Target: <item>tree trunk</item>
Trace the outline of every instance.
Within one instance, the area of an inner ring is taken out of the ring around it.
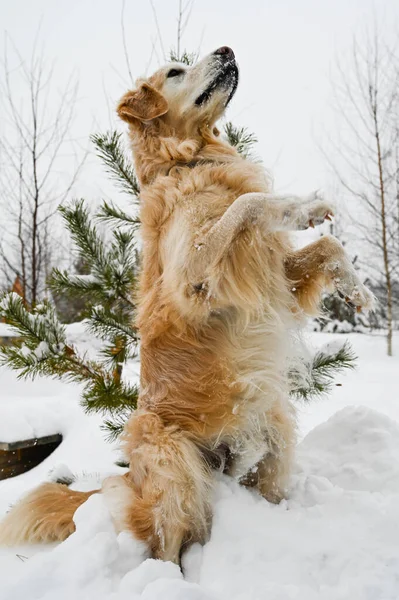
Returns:
[[[387,239],[386,209],[385,196],[385,187],[384,183],[382,158],[377,111],[377,105],[373,103],[372,107],[374,124],[374,130],[377,148],[377,154],[379,178],[379,187],[381,207],[382,246],[383,252],[384,271],[387,294],[387,351],[388,356],[392,356],[393,349],[392,348],[392,286],[389,259]]]

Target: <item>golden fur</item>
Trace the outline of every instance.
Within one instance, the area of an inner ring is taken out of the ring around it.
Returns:
[[[193,540],[204,541],[208,535],[211,516],[212,465],[218,456],[226,471],[246,485],[256,486],[264,498],[277,503],[285,494],[295,440],[295,414],[289,398],[288,372],[290,328],[296,327],[304,313],[316,313],[322,289],[335,286],[356,305],[369,307],[372,297],[360,282],[337,239],[327,236],[297,252],[290,243],[289,231],[320,223],[332,213],[330,205],[314,194],[305,199],[275,196],[262,166],[244,159],[228,143],[222,140],[214,126],[233,91],[235,67],[234,54],[224,47],[190,68],[178,64],[165,67],[147,80],[138,80],[136,89],[125,94],[118,107],[119,116],[129,123],[131,143],[141,190],[141,211],[143,260],[138,299],[137,323],[141,337],[141,381],[139,405],[126,426],[122,444],[131,468],[126,476],[109,478],[102,486],[117,528],[128,529],[149,545],[153,556],[178,562],[182,548]],[[0,534],[11,530],[16,516],[28,519],[29,497],[12,511]],[[209,85],[215,74],[224,76],[223,83],[214,89]],[[57,537],[57,528],[50,525],[42,538]],[[173,82],[170,69],[185,70]],[[70,520],[76,503],[73,491],[74,508],[64,508]],[[61,529],[61,540],[73,527]],[[200,96],[205,88],[212,92]]]
[[[62,541],[74,532],[75,528],[73,516],[77,508],[97,491],[83,492],[72,491],[65,485],[54,483],[44,483],[26,495],[23,500],[16,504],[1,524],[0,533],[0,543],[13,545],[24,542],[32,543]]]

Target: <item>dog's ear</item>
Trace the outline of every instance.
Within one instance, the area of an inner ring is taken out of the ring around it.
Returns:
[[[134,122],[134,120],[145,121],[150,121],[164,114],[168,111],[168,103],[161,93],[147,83],[142,83],[136,90],[127,92],[122,98],[117,107],[117,111],[120,118],[128,122]]]

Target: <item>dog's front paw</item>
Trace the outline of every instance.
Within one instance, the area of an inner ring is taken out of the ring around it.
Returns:
[[[331,220],[331,218],[334,214],[334,210],[332,204],[324,200],[319,191],[316,191],[304,198],[300,206],[300,213],[298,216],[298,226],[297,228],[301,230],[320,225],[326,220]]]
[[[352,286],[343,285],[339,283],[336,286],[338,295],[346,301],[348,305],[354,308],[359,312],[363,309],[367,311],[374,310],[376,305],[376,298],[366,286],[359,282]]]
[[[344,299],[351,306],[359,311],[364,308],[367,311],[375,309],[376,299],[372,292],[362,283],[352,265],[348,265],[343,268],[341,264],[337,263],[336,265],[333,264],[329,267],[332,272],[332,280],[337,291],[340,297]]]

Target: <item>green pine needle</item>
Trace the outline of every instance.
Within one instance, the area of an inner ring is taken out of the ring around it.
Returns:
[[[318,397],[330,392],[334,385],[334,379],[336,375],[346,369],[353,370],[356,366],[356,362],[357,358],[350,344],[347,340],[338,350],[331,352],[328,348],[319,350],[314,356],[311,363],[308,367],[309,374],[305,386],[302,382],[297,371],[291,371],[289,375],[292,382],[291,395],[295,398],[307,401],[313,398]]]
[[[104,289],[101,281],[95,279],[91,276],[73,275],[66,271],[61,271],[55,267],[48,281],[49,288],[56,294],[65,294],[71,298],[84,296],[92,301],[102,300]]]
[[[71,235],[72,239],[80,257],[89,263],[91,267],[101,275],[106,266],[106,253],[104,243],[95,227],[91,223],[92,220],[83,200],[74,200],[70,205],[64,206],[60,206],[59,210],[64,220],[65,224]]]
[[[85,389],[82,396],[82,405],[87,412],[93,412],[105,414],[108,412],[118,414],[122,411],[128,410],[130,413],[137,407],[138,387],[121,381],[115,381],[111,375],[102,375],[94,379]]]
[[[121,307],[131,311],[135,307],[131,298],[136,279],[137,259],[134,231],[119,229],[114,230],[111,243],[106,244],[96,226],[92,224],[92,219],[83,201],[79,200],[61,208],[60,210],[81,259],[84,259],[89,271],[89,275],[74,275],[58,269],[54,269],[48,283],[51,290],[58,295],[64,294],[70,297],[85,297],[89,304],[102,304],[107,308],[111,308],[116,303]]]
[[[59,322],[54,309],[49,302],[44,302],[36,307],[33,312],[29,312],[24,305],[22,298],[14,293],[5,294],[0,303],[0,314],[15,331],[19,341],[14,345],[0,347],[0,363],[7,365],[19,372],[19,377],[29,377],[34,378],[38,375],[48,376],[71,381],[84,382],[101,369],[94,361],[84,361],[76,352],[74,348],[67,343],[65,326]]]
[[[99,211],[96,216],[100,220],[106,222],[110,222],[117,227],[129,226],[135,228],[141,223],[139,219],[129,215],[121,209],[117,207],[112,202],[108,203],[104,201]]]
[[[238,127],[229,122],[224,125],[224,132],[230,144],[245,158],[250,159],[254,159],[253,151],[253,147],[258,141],[255,135],[247,130],[247,128],[243,127]]]
[[[111,418],[105,419],[102,425],[101,424],[101,428],[106,434],[106,441],[113,442],[120,436],[124,429],[124,427],[131,414],[131,411],[122,411],[120,414],[116,415]],[[124,463],[118,466],[129,466]]]
[[[132,324],[132,314],[123,314],[114,312],[100,305],[95,305],[91,310],[88,321],[88,328],[90,332],[100,339],[106,341],[110,341],[117,337],[124,337],[126,345],[131,345],[136,347],[138,342],[138,334]]]
[[[118,371],[106,369],[105,365],[79,355],[73,346],[68,344],[64,326],[57,319],[54,308],[47,302],[39,306],[31,314],[25,307],[22,298],[13,292],[3,296],[0,302],[0,316],[5,318],[21,340],[15,345],[0,347],[0,362],[19,372],[19,377],[35,377],[39,375],[86,384],[82,396],[82,404],[87,411],[106,412],[119,412],[126,409],[133,410],[136,406],[138,394],[137,386],[124,382],[121,377],[121,369]]]
[[[91,136],[91,140],[95,146],[98,157],[103,161],[106,170],[122,191],[132,196],[137,200],[140,192],[139,184],[133,168],[130,161],[126,158],[121,141],[121,134],[115,131],[110,131],[103,134],[96,134]]]

